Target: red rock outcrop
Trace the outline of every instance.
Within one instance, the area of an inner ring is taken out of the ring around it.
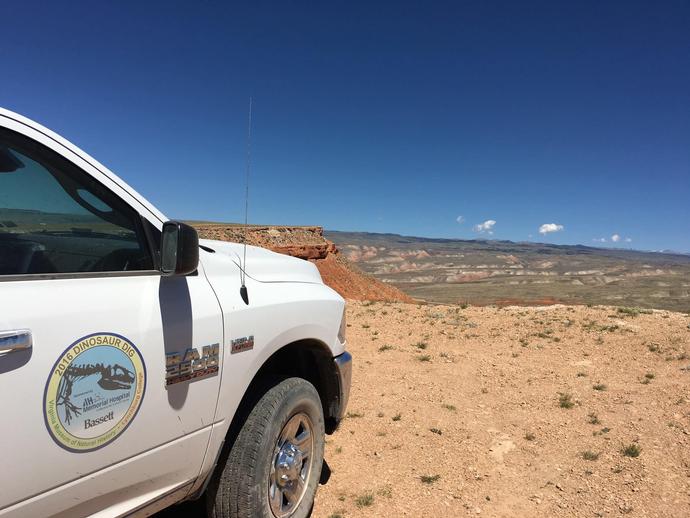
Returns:
[[[252,226],[248,227],[218,223],[191,223],[203,238],[243,243],[246,238],[248,244],[263,247],[281,253],[313,262],[318,268],[325,283],[335,290],[346,299],[400,302],[415,302],[412,298],[393,286],[389,285],[361,272],[340,254],[335,244],[323,238],[323,227]]]

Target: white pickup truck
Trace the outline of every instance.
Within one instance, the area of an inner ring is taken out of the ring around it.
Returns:
[[[168,219],[103,165],[51,131],[15,113],[0,109],[0,411],[3,426],[0,461],[0,518],[147,516],[179,501],[202,498],[209,517],[304,517],[310,514],[323,466],[324,435],[335,431],[348,401],[352,357],[345,350],[344,300],[323,283],[314,264],[249,246],[244,260],[240,244],[200,240],[192,227]]]

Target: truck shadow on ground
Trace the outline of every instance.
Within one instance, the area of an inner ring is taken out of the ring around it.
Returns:
[[[170,507],[152,516],[152,518],[206,518],[206,514],[203,499],[199,501],[185,502],[181,504]],[[323,485],[327,484],[332,474],[329,466],[325,459],[324,460],[320,476],[319,485]],[[313,508],[309,513],[308,517],[312,516]]]
[[[187,502],[173,506],[153,515],[153,518],[206,518],[206,515],[204,507],[201,502]]]
[[[206,518],[205,509],[201,502],[197,501],[195,502],[187,502],[177,505],[175,505],[152,516],[152,518]],[[309,516],[313,513],[310,511]]]

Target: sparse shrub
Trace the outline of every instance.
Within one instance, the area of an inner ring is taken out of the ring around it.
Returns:
[[[358,508],[368,507],[372,505],[374,501],[374,494],[369,492],[359,496],[355,499],[355,503]]]
[[[600,436],[609,432],[610,432],[610,428],[606,427],[605,427],[600,430],[596,431],[593,432],[593,436]]]
[[[559,396],[559,406],[562,408],[570,409],[574,407],[575,403],[572,400],[572,395],[568,393],[560,393]]]
[[[604,384],[600,383],[593,385],[593,389],[597,391],[605,391],[607,388],[608,387]]]
[[[398,413],[392,417],[392,421],[397,422],[401,420],[401,413]]]
[[[421,355],[417,357],[418,361],[423,362],[430,362],[431,358],[431,356],[429,355]]]
[[[430,428],[430,431],[435,434],[440,435],[442,435],[442,430],[441,430],[437,428]]]
[[[641,452],[641,449],[637,444],[633,443],[621,449],[621,453],[625,456],[633,458],[635,458],[639,456]]]
[[[530,442],[535,440],[536,439],[536,435],[534,433],[530,432],[526,432],[524,436],[525,440],[530,441]]]
[[[415,343],[414,345],[417,349],[424,350],[426,349],[428,345],[426,342],[422,341]]]
[[[453,412],[457,410],[456,406],[451,404],[445,404],[445,403],[441,406],[445,409]]]
[[[588,423],[593,425],[600,424],[601,422],[598,417],[597,414],[592,412],[588,414]]]
[[[389,345],[390,344],[387,344],[380,346],[378,349],[379,352],[383,352],[388,351],[393,349],[393,346]]]
[[[392,488],[389,484],[377,490],[377,494],[382,497],[391,498],[392,496]]]
[[[607,326],[606,325],[599,327],[600,331],[613,332],[614,332],[620,328],[618,325],[611,325]]]
[[[370,327],[370,325],[368,324],[362,324],[362,328],[365,329],[369,329]]]
[[[364,417],[364,415],[363,413],[355,412],[347,412],[346,417],[347,418],[360,418]]]
[[[420,476],[420,480],[425,484],[432,484],[440,479],[440,475],[436,474],[438,475],[424,475]]]
[[[584,330],[591,331],[598,327],[596,322],[592,320],[589,320],[581,325]]]
[[[583,372],[578,372],[576,376],[579,377],[587,377],[587,373]]]
[[[645,378],[650,380],[655,378],[655,374],[651,372],[647,372],[645,375]]]
[[[653,312],[647,309],[627,307],[619,307],[617,311],[620,314],[627,316],[635,317],[641,314],[650,314]]]
[[[599,457],[599,453],[588,450],[581,452],[582,459],[586,460],[591,461],[596,461]]]

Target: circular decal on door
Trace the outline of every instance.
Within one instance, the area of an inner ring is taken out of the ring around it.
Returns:
[[[62,447],[73,452],[89,452],[105,446],[121,435],[136,416],[144,396],[146,384],[146,370],[142,356],[134,344],[125,337],[112,333],[96,333],[79,339],[69,346],[55,363],[46,384],[43,409],[46,426],[53,439]]]

